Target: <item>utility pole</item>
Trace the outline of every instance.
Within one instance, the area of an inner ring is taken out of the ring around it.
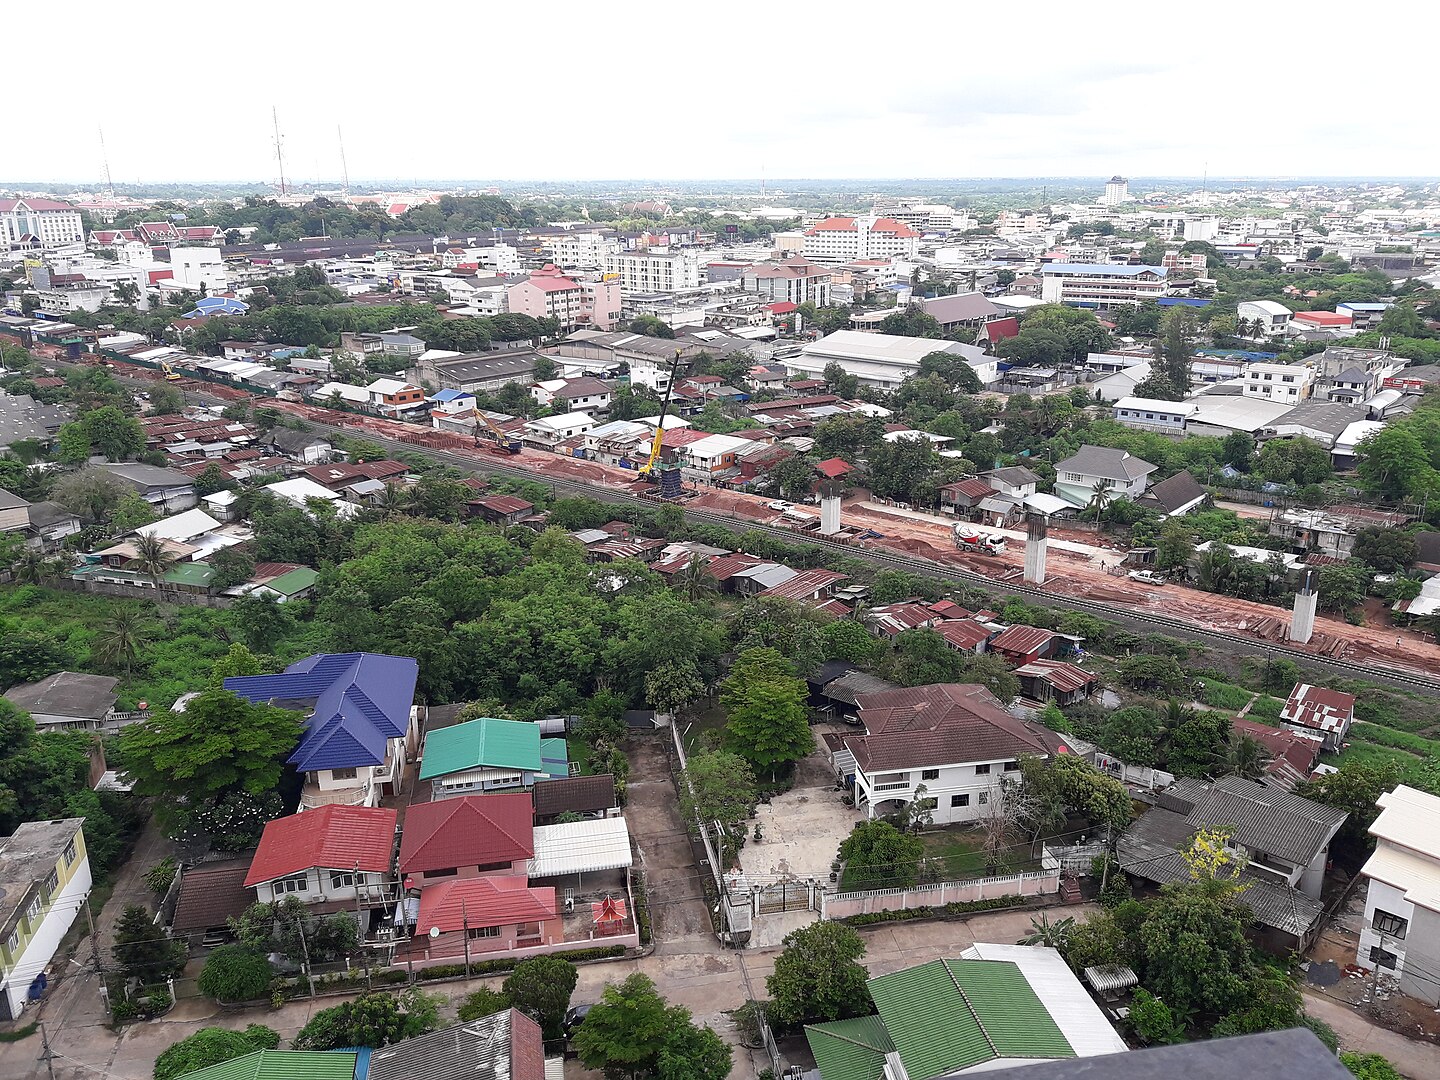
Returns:
[[[357,907],[357,928],[359,936],[359,949],[367,985],[367,991],[373,989],[367,951],[365,941],[366,937],[367,921],[364,916],[361,899],[361,877],[358,860],[355,861],[353,873]]]
[[[92,960],[97,974],[102,973],[102,964],[99,950],[98,937],[90,901],[90,896],[87,892],[84,901],[84,906],[87,917],[92,953]]]
[[[305,937],[304,916],[297,917],[296,924],[302,951],[302,959],[309,988],[309,995],[313,1000],[316,996],[313,977],[313,971],[308,953],[308,945]]]
[[[54,1054],[50,1046],[44,1022],[40,1021],[38,1026],[42,1039],[42,1053],[38,1059],[45,1063],[50,1080],[55,1080],[55,1075],[53,1063]]]
[[[467,981],[470,976],[470,956],[468,916],[465,900],[462,897],[462,923],[464,938],[464,954],[465,976]]]

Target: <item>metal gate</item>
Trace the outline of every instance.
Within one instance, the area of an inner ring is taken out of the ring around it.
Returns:
[[[795,910],[808,910],[811,905],[811,886],[805,882],[797,881],[781,881],[756,890],[756,910],[761,914],[776,913]]]

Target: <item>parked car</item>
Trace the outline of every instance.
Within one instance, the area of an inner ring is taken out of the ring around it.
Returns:
[[[581,1025],[593,1006],[589,1004],[569,1008],[564,1016],[563,1027],[564,1033],[567,1038],[572,1037],[576,1029]]]
[[[1128,577],[1133,580],[1147,584],[1154,585],[1163,585],[1167,582],[1164,575],[1156,571],[1148,570],[1136,570],[1129,572]]]
[[[778,513],[783,513],[794,508],[794,504],[783,500],[776,500],[766,503],[767,508]]]

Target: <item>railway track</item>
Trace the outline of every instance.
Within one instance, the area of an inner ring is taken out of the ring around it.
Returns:
[[[687,517],[735,532],[757,531],[786,542],[810,544],[881,566],[1013,593],[1041,606],[1082,611],[1110,621],[1166,632],[1174,636],[1244,654],[1286,658],[1312,668],[1440,697],[1440,678],[1322,655],[1281,643],[1261,641],[1224,630],[1212,630],[1178,618],[1127,609],[1119,605],[1052,592],[1021,582],[998,582],[980,573],[912,555],[895,554],[878,548],[844,544],[713,511],[679,506]],[[655,500],[594,483],[551,477],[511,463],[512,459],[457,452],[379,433],[382,426],[404,428],[399,422],[352,419],[351,414],[334,413],[341,422],[329,423],[320,418],[332,410],[255,397],[253,401],[299,415],[316,427],[335,434],[363,438],[394,449],[423,454],[466,471],[494,473],[551,485],[551,489],[615,504],[654,507]],[[203,397],[207,391],[197,392],[184,388],[194,397]]]

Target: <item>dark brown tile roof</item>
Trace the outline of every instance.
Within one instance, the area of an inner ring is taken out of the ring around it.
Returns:
[[[256,893],[243,885],[252,860],[247,858],[205,865],[183,873],[175,914],[171,926],[175,932],[191,932],[224,925],[229,917],[238,916],[256,900]]]
[[[534,814],[538,817],[546,817],[568,812],[583,813],[612,809],[616,804],[614,777],[610,774],[597,774],[554,779],[535,784],[533,790]]]
[[[974,684],[938,684],[860,696],[860,718],[868,734],[845,739],[861,768],[868,772],[963,762],[1009,760],[1026,753],[1048,755],[1060,744],[1054,734],[1008,714],[985,687]]]

